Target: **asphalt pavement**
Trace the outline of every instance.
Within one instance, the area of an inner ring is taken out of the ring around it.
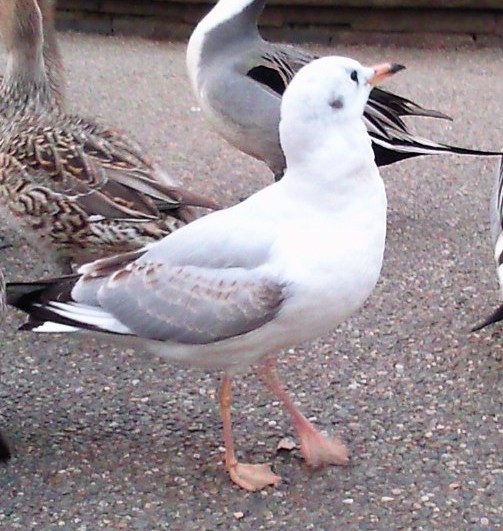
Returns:
[[[351,465],[313,471],[305,467],[298,450],[276,450],[281,439],[294,437],[290,420],[249,371],[235,384],[234,433],[239,456],[253,462],[269,461],[284,480],[278,487],[251,494],[232,485],[224,469],[221,426],[216,397],[219,375],[178,368],[131,350],[69,337],[15,332],[24,317],[11,311],[0,339],[0,427],[9,438],[15,457],[6,465],[0,465],[0,528],[8,530],[183,529],[396,530],[501,530],[503,525],[503,351],[500,325],[476,334],[469,329],[497,306],[499,297],[489,235],[488,202],[498,158],[438,156],[403,162],[382,170],[389,199],[388,236],[381,282],[360,313],[326,337],[282,354],[280,372],[303,410],[324,430],[342,437],[352,453]],[[130,132],[180,183],[230,205],[272,181],[267,168],[233,149],[209,129],[192,96],[185,72],[184,44],[73,34],[61,35],[72,109]],[[409,47],[352,45],[336,49],[316,47],[318,53],[342,53],[372,64],[386,59],[408,67],[385,86],[422,104],[454,116],[454,122],[418,119],[413,124],[420,134],[466,146],[493,149],[503,148],[503,57],[501,48],[427,42]],[[0,233],[14,247],[0,251],[0,260],[8,280],[26,280],[56,273],[44,257],[21,240],[12,227],[3,225]]]

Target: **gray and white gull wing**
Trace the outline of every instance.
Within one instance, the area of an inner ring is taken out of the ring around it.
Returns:
[[[187,235],[163,240],[147,249],[123,255],[123,262],[116,258],[98,260],[81,268],[82,277],[70,276],[66,286],[59,280],[54,286],[59,294],[47,289],[51,280],[42,285],[47,293],[46,302],[38,300],[39,309],[32,309],[31,319],[25,328],[36,329],[49,321],[78,329],[138,336],[147,339],[195,345],[212,343],[252,331],[273,319],[287,296],[285,286],[263,264],[268,254],[267,246],[257,246],[254,242],[259,241],[255,229],[250,229],[248,237],[241,240],[246,227],[238,231],[241,236],[239,244],[227,230],[216,229],[219,223],[207,218],[193,223],[190,227],[189,245]],[[31,290],[22,284],[10,284],[9,289],[9,304],[28,306],[32,295],[38,294],[36,285]],[[215,230],[220,232],[222,238],[215,238]],[[210,231],[213,237],[209,243],[208,235]]]

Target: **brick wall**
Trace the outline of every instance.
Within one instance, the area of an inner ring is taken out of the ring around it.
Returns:
[[[475,38],[488,36],[503,40],[503,0],[269,0],[260,22],[265,37],[295,41],[307,41],[330,42],[346,34],[455,34]],[[194,26],[211,7],[211,0],[58,0],[59,24],[61,28],[110,34],[132,34],[161,39],[187,39]]]

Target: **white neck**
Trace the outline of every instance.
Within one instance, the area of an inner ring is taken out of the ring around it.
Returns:
[[[197,91],[197,76],[199,71],[202,52],[206,38],[214,29],[240,15],[246,8],[254,3],[264,4],[266,0],[220,0],[213,8],[199,23],[193,32],[188,43],[186,59],[188,72],[193,88]]]
[[[333,198],[342,203],[357,190],[373,189],[373,182],[378,188],[383,185],[375,163],[371,142],[362,120],[357,120],[343,126],[336,123],[327,129],[309,131],[309,124],[302,128],[297,127],[285,129],[287,125],[283,120],[280,128],[282,144],[286,159],[287,170],[283,179],[286,189],[290,189],[296,194],[309,195],[319,198],[319,202],[332,202]]]
[[[374,163],[374,155],[371,145],[371,141],[362,118],[343,122],[328,121],[323,123],[319,121],[298,123],[297,119],[290,120],[282,116],[279,128],[281,145],[287,163],[287,167],[308,164],[312,160],[324,160],[326,164],[337,161],[336,168],[348,166],[349,170],[354,164],[361,164],[363,160],[367,163]]]
[[[213,8],[198,24],[194,33],[197,32],[207,33],[216,27],[229,20],[239,15],[246,8],[252,4],[257,2],[257,0],[220,0]],[[260,3],[263,3],[263,0],[259,0]]]

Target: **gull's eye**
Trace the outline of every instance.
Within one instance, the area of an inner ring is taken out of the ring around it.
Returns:
[[[352,80],[357,83],[358,83],[358,74],[356,70],[353,70],[350,75],[351,80]]]

